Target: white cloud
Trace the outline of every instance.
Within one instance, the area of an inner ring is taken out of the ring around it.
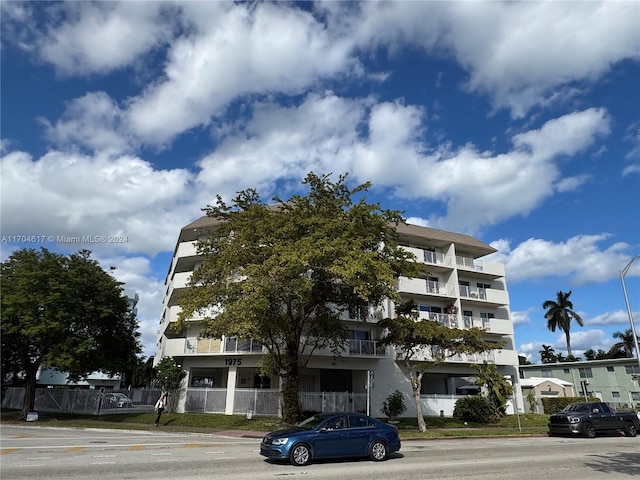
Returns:
[[[63,74],[83,75],[93,73],[103,73],[130,65],[145,53],[169,40],[172,35],[172,29],[169,21],[173,15],[162,15],[169,5],[162,2],[69,2],[48,11],[56,19],[50,22],[46,32],[36,34],[41,58],[54,65]]]
[[[629,325],[629,318],[626,310],[617,310],[610,312],[606,312],[591,318],[584,319],[585,325],[592,326],[598,325],[609,326],[616,326],[620,325],[619,330],[625,330]],[[640,316],[640,312],[633,312],[632,314],[634,318],[638,318]]]
[[[595,2],[580,2],[367,2],[351,13],[351,24],[343,19],[342,23],[354,27],[358,44],[366,48],[387,47],[392,55],[407,45],[421,45],[427,52],[453,56],[469,73],[467,90],[488,94],[496,109],[509,108],[513,117],[523,117],[532,107],[569,99],[581,93],[574,83],[585,80],[590,82],[608,73],[612,65],[624,59],[640,59],[640,39],[637,20],[640,14],[640,8],[636,2]],[[336,24],[345,14],[345,9],[336,8]]]
[[[150,144],[163,144],[182,132],[195,127],[208,125],[213,117],[223,114],[230,101],[246,95],[279,93],[294,94],[301,93],[324,79],[358,71],[359,62],[349,56],[351,44],[331,35],[310,13],[281,4],[257,4],[250,8],[245,4],[221,3],[221,12],[208,24],[197,25],[197,31],[174,42],[169,51],[163,78],[130,101],[129,120],[132,129]],[[187,11],[191,4],[183,4]]]
[[[533,307],[531,307],[526,310],[522,311],[511,311],[511,318],[514,325],[519,325],[527,323],[530,323],[530,315],[537,310]]]
[[[617,276],[621,265],[628,260],[628,256],[625,252],[628,248],[628,244],[616,243],[603,250],[599,248],[598,244],[606,240],[610,235],[604,234],[598,235],[581,235],[572,237],[565,242],[556,243],[540,239],[531,238],[521,243],[516,247],[512,249],[510,240],[501,239],[490,244],[499,251],[487,259],[504,263],[510,283],[552,276],[570,277],[571,282],[576,285],[604,282]]]
[[[53,125],[47,119],[40,119],[46,129],[48,138],[55,144],[63,146],[68,145],[82,145],[93,150],[101,150],[109,152],[119,152],[128,150],[134,141],[128,138],[121,124],[122,111],[105,92],[91,92],[82,97],[73,100],[67,103],[63,117]]]
[[[67,152],[51,151],[35,161],[27,153],[16,151],[0,158],[2,174],[2,233],[11,235],[80,236],[106,236],[108,241],[91,244],[90,249],[96,251],[110,251],[143,252],[151,254],[172,249],[179,229],[201,208],[198,197],[191,195],[188,189],[193,177],[187,170],[157,170],[140,158],[129,156],[112,157],[105,154],[97,154],[93,157]],[[127,237],[124,243],[109,243],[108,236]],[[79,245],[69,244],[67,248],[78,249]]]

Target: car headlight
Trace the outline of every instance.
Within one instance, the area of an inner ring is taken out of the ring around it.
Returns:
[[[581,419],[582,418],[576,417],[569,417],[569,422],[573,424],[580,423]]]
[[[272,445],[283,445],[287,443],[288,439],[287,437],[283,438],[279,438],[275,439],[272,441]]]

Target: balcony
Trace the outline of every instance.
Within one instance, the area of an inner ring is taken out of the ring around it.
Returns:
[[[478,260],[470,257],[456,256],[456,265],[459,270],[468,270],[466,271],[481,273],[495,278],[504,277],[505,275],[504,265],[500,263]]]
[[[351,339],[348,343],[348,347],[344,353],[349,356],[383,357],[387,357],[386,346],[381,345],[379,341],[369,340],[359,340]]]
[[[438,313],[428,312],[421,312],[420,319],[427,319],[438,323],[443,326],[450,328],[460,328],[457,315],[449,314]]]
[[[228,337],[224,339],[208,338],[183,338],[167,339],[164,345],[164,356],[201,355],[240,354],[266,354],[267,350],[262,343],[251,339],[239,339],[235,337]],[[376,340],[359,340],[351,339],[348,343],[342,355],[353,357],[369,357],[379,358],[387,356],[386,347]],[[329,349],[316,351],[316,355],[334,355]]]
[[[397,282],[397,288],[399,292],[423,295],[433,295],[445,297],[455,297],[455,286],[444,282],[437,282],[424,279],[414,278],[400,277]]]
[[[460,295],[461,299],[466,299],[494,304],[497,305],[507,305],[509,302],[507,291],[488,288],[474,287],[463,285],[459,285]]]

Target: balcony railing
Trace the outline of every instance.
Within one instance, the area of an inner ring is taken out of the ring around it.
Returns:
[[[423,253],[423,258],[425,263],[435,264],[436,265],[441,265],[445,263],[445,255],[441,253],[425,250]]]
[[[363,340],[349,339],[348,347],[345,353],[350,356],[371,356],[382,357],[386,356],[386,346],[380,344],[380,342],[373,340]]]
[[[451,328],[459,328],[459,324],[457,316],[452,314],[434,313],[429,313],[429,319],[437,322],[441,325]]]
[[[462,318],[463,324],[465,329],[467,329],[475,327],[483,329],[487,331],[491,331],[491,319],[487,318],[468,316],[463,316]]]
[[[472,287],[464,285],[459,285],[460,292],[460,296],[470,298],[483,300],[487,300],[487,293],[485,288],[477,287]]]
[[[478,261],[473,258],[460,256],[456,256],[456,262],[457,266],[475,270],[478,271],[483,271],[483,267],[482,262]]]

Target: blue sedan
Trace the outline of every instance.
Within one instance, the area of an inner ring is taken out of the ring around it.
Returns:
[[[369,457],[374,461],[384,461],[389,454],[400,450],[401,446],[397,428],[366,415],[355,413],[323,413],[312,416],[294,427],[269,433],[263,438],[260,448],[260,454],[270,459],[279,460],[288,460],[295,466],[306,465],[314,459],[321,459],[347,457]]]

